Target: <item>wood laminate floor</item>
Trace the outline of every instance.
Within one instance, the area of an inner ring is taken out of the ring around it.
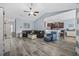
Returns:
[[[38,39],[35,39],[31,40],[33,39],[23,38],[14,38],[10,39],[10,43],[9,41],[10,45],[7,46],[11,47],[9,49],[11,50],[4,55],[8,55],[6,54],[9,53],[9,55],[14,56],[71,56],[75,53],[74,52],[75,38],[69,37],[65,38],[67,39],[60,39],[59,41],[53,42],[46,42],[42,39],[36,38]]]

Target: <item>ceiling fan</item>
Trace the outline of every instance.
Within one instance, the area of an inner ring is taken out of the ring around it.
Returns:
[[[29,12],[28,10],[24,10],[24,13],[28,13],[28,16],[34,15],[32,16],[38,16],[36,15],[40,12],[35,10],[35,12],[33,8],[33,3],[31,3],[29,8]]]

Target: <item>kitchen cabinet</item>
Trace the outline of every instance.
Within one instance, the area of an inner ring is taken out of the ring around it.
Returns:
[[[51,27],[48,29],[57,29],[64,28],[64,22],[56,22],[52,23],[47,23],[47,27]]]

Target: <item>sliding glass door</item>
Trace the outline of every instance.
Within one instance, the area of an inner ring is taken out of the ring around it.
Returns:
[[[77,54],[78,56],[79,54],[79,8],[77,8],[76,11],[76,44],[75,51]]]

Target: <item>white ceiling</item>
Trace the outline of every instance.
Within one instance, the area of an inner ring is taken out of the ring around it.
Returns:
[[[6,10],[5,11],[6,16],[4,17],[8,18],[12,18],[13,19],[21,17],[26,18],[28,18],[26,17],[31,18],[33,19],[31,20],[35,20],[36,19],[43,14],[48,12],[52,12],[64,10],[76,8],[77,7],[76,4],[72,3],[35,3],[33,7],[35,10],[39,10],[40,13],[39,14],[37,17],[32,17],[34,16],[30,17],[26,16],[28,15],[23,13],[25,12],[22,11],[27,10],[29,9],[27,8],[31,5],[28,3],[0,3],[0,7],[2,7]]]
[[[54,22],[59,21],[71,20],[71,19],[75,20],[76,15],[75,17],[76,14],[76,10],[71,10],[73,11],[70,11],[62,13],[49,17],[45,18],[44,20],[48,22],[53,22],[56,21]]]

